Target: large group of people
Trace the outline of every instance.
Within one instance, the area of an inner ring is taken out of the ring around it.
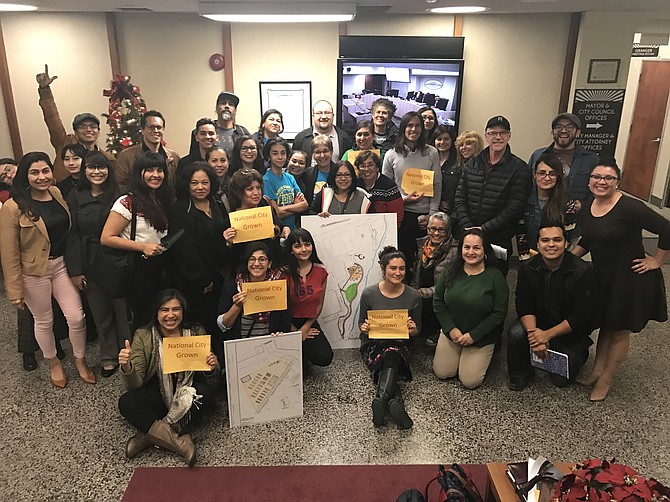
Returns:
[[[333,107],[323,99],[313,106],[313,126],[298,134],[292,146],[282,137],[283,117],[279,110],[266,110],[254,135],[234,121],[240,98],[224,91],[216,99],[216,119],[197,120],[189,153],[182,157],[164,145],[165,117],[154,109],[141,116],[141,141],[115,157],[97,148],[100,120],[88,112],[75,116],[72,135],[65,132],[50,87],[55,79],[46,71],[37,76],[40,100],[56,158],[42,152],[28,152],[18,161],[0,158],[0,251],[7,298],[18,309],[19,347],[26,371],[36,369],[35,345],[43,352],[55,388],[68,385],[54,319],[64,316],[78,374],[83,383],[96,384],[96,376],[86,360],[87,306],[100,342],[100,376],[109,378],[119,370],[127,389],[118,402],[121,413],[138,431],[125,446],[128,459],[153,446],[170,449],[193,465],[196,456],[189,430],[212,406],[218,381],[225,371],[224,340],[300,331],[303,339],[303,372],[332,363],[333,350],[318,321],[326,300],[328,271],[317,254],[318,243],[301,225],[301,215],[396,214],[398,248],[387,246],[378,255],[382,280],[361,291],[358,323],[362,355],[377,389],[371,402],[372,422],[381,427],[389,417],[403,430],[414,425],[404,405],[400,381],[411,379],[411,347],[418,335],[435,350],[432,369],[439,380],[457,377],[468,390],[481,386],[504,331],[510,295],[506,277],[515,237],[521,256],[515,293],[516,321],[507,327],[508,388],[521,392],[534,377],[534,363],[559,353],[567,356],[567,371],[549,375],[557,387],[576,381],[591,387],[590,401],[604,400],[629,349],[631,332],[641,332],[649,320],[667,321],[666,295],[660,267],[670,251],[670,222],[618,189],[622,174],[613,160],[603,159],[577,145],[582,121],[571,113],[560,113],[551,124],[553,143],[534,152],[528,164],[510,151],[511,125],[503,115],[490,118],[482,135],[440,124],[431,107],[396,118],[394,104],[383,97],[372,104],[372,121],[359,122],[354,138],[333,124]],[[210,334],[209,370],[163,374],[163,338]],[[286,309],[245,314],[246,283],[286,279]],[[273,235],[239,244],[232,214],[263,207],[272,213]],[[373,336],[372,311],[406,311],[408,324],[399,338]],[[578,375],[588,358],[592,330],[600,328],[594,365],[589,375]],[[407,173],[420,171],[430,186],[426,192],[407,191]],[[649,257],[642,246],[642,229],[659,235],[659,251]],[[593,265],[579,258],[590,251]]]

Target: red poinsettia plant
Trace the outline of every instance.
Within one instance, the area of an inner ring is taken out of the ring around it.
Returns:
[[[552,500],[556,502],[576,502],[580,501],[599,502],[627,502],[650,501],[656,502],[670,501],[670,490],[655,479],[645,477],[626,465],[616,463],[614,458],[610,461],[595,459],[588,459],[579,464],[556,485]]]

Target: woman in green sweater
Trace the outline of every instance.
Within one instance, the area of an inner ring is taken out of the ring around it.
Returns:
[[[452,265],[441,274],[435,287],[434,310],[442,328],[439,338],[433,362],[433,369],[438,379],[446,379],[457,375],[465,387],[473,389],[481,385],[492,358],[496,339],[500,336],[507,313],[509,292],[504,276],[493,264],[495,258],[491,249],[486,243],[483,232],[477,228],[472,228],[464,233],[461,245],[461,252]]]

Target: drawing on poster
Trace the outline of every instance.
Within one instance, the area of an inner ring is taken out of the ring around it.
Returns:
[[[359,346],[359,337],[358,322],[360,293],[369,285],[378,283],[382,278],[378,260],[379,251],[389,245],[397,247],[397,217],[395,213],[360,215],[333,215],[328,218],[323,218],[316,216],[303,216],[301,223],[313,236],[319,256],[329,273],[325,299],[322,312],[318,320],[321,328],[328,338],[333,348],[351,348]]]
[[[274,336],[265,336],[225,341],[226,370],[230,423],[231,427],[253,424],[302,416],[303,410],[302,365],[302,336],[300,331]]]

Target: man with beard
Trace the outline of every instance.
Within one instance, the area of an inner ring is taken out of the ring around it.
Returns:
[[[594,152],[587,150],[576,144],[576,139],[580,137],[581,119],[572,113],[561,113],[554,118],[551,124],[552,129],[553,143],[547,147],[537,149],[531,156],[529,162],[529,166],[534,172],[538,157],[547,152],[552,152],[559,157],[563,166],[564,179],[567,180],[567,185],[570,198],[577,201],[575,209],[578,212],[590,193],[588,186],[590,173],[599,161],[598,155]],[[576,237],[573,232],[572,237]]]
[[[332,106],[328,101],[320,100],[315,103],[312,113],[313,117],[313,127],[304,130],[297,134],[293,142],[292,150],[301,150],[307,153],[308,161],[312,166],[316,164],[312,157],[311,143],[315,136],[322,134],[330,138],[333,145],[333,159],[340,159],[343,153],[352,148],[353,142],[352,138],[345,131],[334,125],[333,121],[334,115]]]

